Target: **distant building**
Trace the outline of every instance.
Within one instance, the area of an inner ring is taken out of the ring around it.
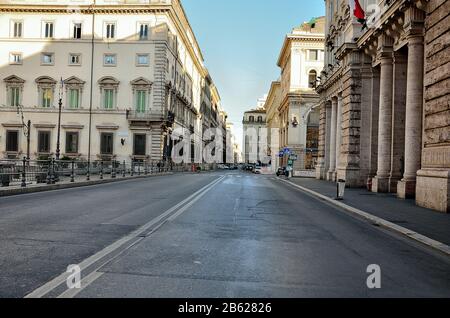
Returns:
[[[280,142],[279,138],[280,122],[279,109],[281,102],[281,84],[278,80],[274,82],[272,82],[271,87],[267,96],[264,106],[266,110],[266,123],[268,138],[268,154],[271,158],[271,167],[274,172],[280,165],[281,158],[278,157],[279,152],[280,148],[279,144]]]
[[[244,113],[243,124],[243,149],[244,163],[255,164],[262,164],[266,162],[267,158],[267,149],[266,110],[263,108],[257,108]]]
[[[308,169],[314,169],[318,152],[318,137],[319,115],[319,96],[315,91],[318,75],[323,68],[324,60],[325,17],[318,17],[296,28],[286,37],[277,63],[281,70],[281,100],[278,109],[279,114],[280,140],[280,149],[288,148],[297,155],[298,160],[294,162],[294,176],[299,170]],[[289,157],[285,156],[281,160],[280,165],[287,165]]]

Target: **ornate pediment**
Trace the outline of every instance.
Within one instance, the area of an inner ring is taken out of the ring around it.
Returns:
[[[26,81],[21,78],[15,75],[12,75],[7,77],[4,80],[5,83],[9,83],[20,84],[26,83],[24,82]]]
[[[140,77],[136,79],[132,81],[131,80],[131,85],[134,86],[139,86],[148,87],[152,85],[152,82],[142,77]]]
[[[104,76],[106,77],[102,77],[98,82],[100,85],[105,86],[117,86],[121,83],[117,79],[111,76]]]
[[[73,76],[68,78],[64,81],[65,86],[66,85],[84,85],[85,83],[86,82],[82,80],[75,76]]]
[[[37,84],[46,85],[54,85],[58,82],[56,80],[48,76],[40,76],[42,77],[38,77],[35,81]]]

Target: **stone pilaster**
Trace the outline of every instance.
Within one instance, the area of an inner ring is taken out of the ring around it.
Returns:
[[[360,166],[361,160],[360,134],[361,130],[361,96],[362,80],[361,75],[362,53],[358,50],[349,48],[347,51],[342,62],[345,66],[343,73],[342,86],[342,132],[341,145],[339,178],[346,180],[346,184],[350,187],[360,187],[364,185],[363,177],[361,175],[361,170]]]
[[[327,104],[325,100],[322,100],[320,106],[319,133],[318,162],[316,168],[316,179],[326,179],[326,173],[328,168],[328,164],[327,159],[328,161],[329,150],[327,154],[327,148],[329,148],[327,137],[329,138],[329,131],[327,134],[327,129],[330,129],[327,125],[327,120],[329,116],[327,113]]]
[[[394,66],[393,73],[394,78],[393,83],[393,93],[392,116],[392,133],[393,133],[391,153],[391,169],[389,181],[389,192],[393,193],[397,193],[397,185],[403,176],[404,168],[405,133],[405,114],[406,92],[406,83],[407,61],[406,55],[399,52],[394,52],[393,59]]]
[[[337,98],[333,98],[332,100],[331,119],[330,142],[330,148],[329,165],[329,169],[328,173],[327,180],[334,181],[335,174],[336,170],[336,140],[335,135],[336,137],[337,117]]]
[[[361,181],[366,183],[369,173],[372,147],[371,140],[371,135],[372,133],[371,128],[372,114],[371,110],[372,102],[372,79],[373,75],[372,68],[372,60],[368,55],[364,55],[365,60],[361,72],[361,116],[360,143],[360,163],[359,165],[360,169]],[[379,93],[379,89],[377,90],[377,97]]]
[[[380,85],[380,71],[379,66],[372,68],[371,85],[370,110],[370,136],[369,143],[371,150],[370,149],[369,166],[369,178],[371,179],[375,177],[377,172],[378,166],[378,131],[379,109]]]
[[[372,191],[384,193],[389,191],[389,180],[391,168],[391,150],[392,128],[392,107],[393,93],[392,89],[393,85],[393,69],[392,46],[392,39],[385,35],[381,35],[379,40],[380,48],[379,46],[378,58],[380,61],[380,95],[379,118],[378,141],[378,164],[377,175],[373,181]]]
[[[405,144],[405,169],[403,178],[399,183],[397,191],[399,198],[405,198],[415,197],[416,183],[417,173],[421,165],[422,135],[423,105],[424,64],[424,50],[423,23],[425,16],[424,12],[414,7],[410,7],[405,14],[405,28],[407,33],[408,47],[407,95],[406,100]]]
[[[450,37],[450,25],[448,21],[450,17],[450,0],[434,1],[428,5],[425,23],[425,49],[424,102],[423,144],[421,169],[417,174],[416,201],[418,205],[444,212],[450,213],[450,89],[450,71],[449,67],[450,55],[450,47],[447,42]]]
[[[343,179],[344,177],[342,173],[339,173],[341,166],[342,141],[342,132],[343,128],[342,123],[342,96],[343,95],[339,94],[337,100],[337,116],[336,123],[337,121],[336,128],[336,153],[335,157],[336,161],[336,170],[334,179],[336,180]]]

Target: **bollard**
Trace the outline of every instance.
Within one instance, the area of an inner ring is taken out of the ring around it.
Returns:
[[[124,179],[126,176],[126,163],[124,159],[123,163],[122,176]]]
[[[21,187],[26,187],[26,171],[25,173],[26,165],[26,157],[23,157],[23,165],[22,178]]]
[[[103,180],[103,161],[101,161],[100,164],[100,180]]]
[[[339,179],[337,183],[337,195],[335,199],[336,200],[340,201],[344,200],[345,189],[346,185],[346,181],[341,179]]]

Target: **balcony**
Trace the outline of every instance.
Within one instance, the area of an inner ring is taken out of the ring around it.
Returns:
[[[127,110],[126,114],[127,120],[134,122],[162,122],[166,121],[166,117],[163,112],[159,111],[147,111],[143,112],[134,110]]]

